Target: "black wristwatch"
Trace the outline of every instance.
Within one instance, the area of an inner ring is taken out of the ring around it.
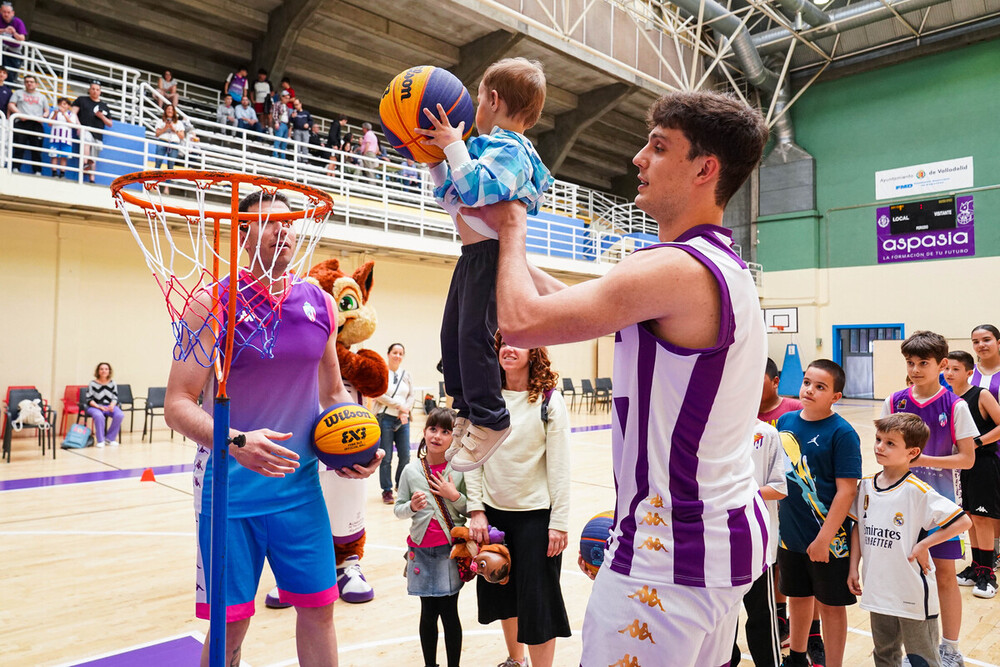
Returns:
[[[979,447],[983,446],[982,438],[978,436],[973,438],[973,440],[976,446]]]

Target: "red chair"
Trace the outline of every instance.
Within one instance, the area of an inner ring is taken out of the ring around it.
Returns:
[[[79,401],[79,393],[81,389],[86,389],[88,385],[67,385],[64,391],[64,395],[62,399],[63,407],[62,417],[60,423],[59,435],[63,436],[66,432],[70,415],[79,415],[81,411]]]

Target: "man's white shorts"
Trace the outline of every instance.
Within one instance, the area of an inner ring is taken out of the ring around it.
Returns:
[[[604,566],[597,576],[587,609],[582,632],[583,645],[581,667],[656,667],[668,664],[672,667],[724,667],[730,664],[739,610],[743,597],[751,585],[722,588],[699,588],[646,580],[619,574]]]

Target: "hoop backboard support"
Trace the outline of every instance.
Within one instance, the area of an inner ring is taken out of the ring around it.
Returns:
[[[767,333],[798,333],[798,309],[794,307],[789,308],[763,308],[763,314]]]
[[[225,596],[230,444],[242,445],[242,435],[230,438],[230,404],[226,389],[230,364],[239,350],[234,350],[237,308],[240,297],[239,255],[244,248],[233,229],[238,225],[275,222],[290,227],[297,219],[307,223],[308,234],[304,257],[309,257],[332,209],[332,199],[325,193],[300,184],[267,177],[219,172],[174,170],[141,172],[120,177],[112,184],[112,192],[118,206],[162,289],[165,282],[172,286],[176,277],[174,258],[184,257],[195,270],[184,275],[198,275],[197,288],[186,294],[182,311],[172,311],[170,303],[172,288],[164,290],[178,342],[174,358],[185,361],[194,348],[183,348],[181,337],[193,334],[199,338],[208,326],[214,336],[213,350],[207,359],[194,358],[201,366],[214,367],[218,389],[213,406],[213,425],[211,517],[211,543],[209,563],[210,628],[209,664],[213,667],[223,667],[227,664],[226,645],[227,608]],[[284,189],[304,196],[308,203],[303,211],[239,213],[240,185],[255,187],[267,195]],[[160,186],[179,181],[193,186],[198,206],[194,209],[168,204],[160,196]],[[188,305],[211,294],[211,307],[205,307],[205,321],[194,331],[176,326],[188,313]],[[195,251],[189,254],[179,253],[167,219],[168,214],[187,220],[187,232]],[[229,185],[229,210],[206,211],[204,191]],[[131,220],[126,203],[142,209],[150,225],[153,242],[146,246]],[[279,274],[273,273],[274,263],[253,281],[265,280],[285,286],[293,278],[294,261]],[[230,222],[229,253],[220,251],[221,220]],[[228,275],[227,298],[222,306],[221,291],[223,274]],[[202,285],[200,272],[211,275],[211,285]],[[251,265],[260,258],[260,245],[253,251]],[[211,253],[198,253],[203,246],[211,246]],[[128,191],[129,186],[141,183],[142,189]],[[218,334],[224,320],[225,335],[221,340]],[[259,352],[270,359],[270,350],[266,347]],[[211,239],[205,223],[212,220]],[[274,301],[278,309],[283,298]],[[250,341],[238,341],[241,348]]]

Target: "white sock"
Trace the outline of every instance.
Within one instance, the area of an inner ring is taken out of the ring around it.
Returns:
[[[953,640],[942,637],[942,643],[952,647],[956,650],[958,650],[958,640]]]

